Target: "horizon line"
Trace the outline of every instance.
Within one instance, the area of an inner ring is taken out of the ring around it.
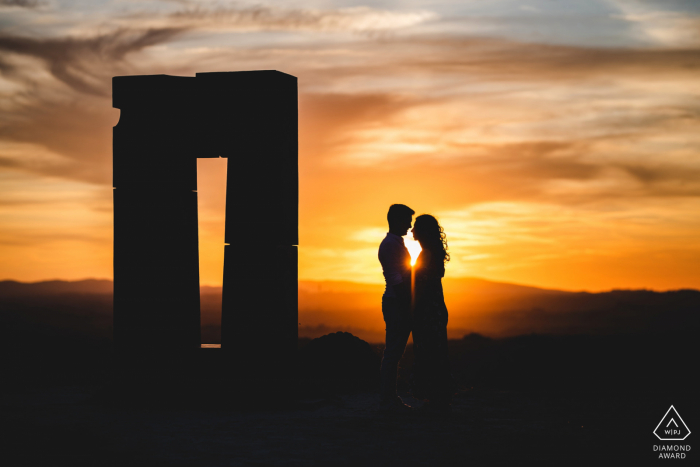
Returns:
[[[661,293],[687,290],[700,291],[700,288],[684,287],[664,289],[657,289],[645,287],[637,288],[616,288],[616,287],[597,290],[573,289],[551,288],[543,286],[501,281],[472,276],[459,276],[455,277],[444,278],[449,281],[457,279],[473,279],[497,284],[501,284],[522,287],[539,289],[545,291],[550,291],[570,293],[602,293],[618,291],[648,291]],[[114,282],[113,279],[89,277],[81,279],[61,279],[57,278],[34,281],[24,281],[8,278],[0,279],[0,282],[14,282],[22,284],[36,284],[50,282],[63,282],[72,283],[88,281],[105,281]],[[297,283],[306,282],[339,282],[370,286],[381,286],[385,284],[381,283],[354,281],[350,280],[330,279],[299,279]],[[200,289],[205,287],[212,288],[222,288],[222,285],[199,284]]]

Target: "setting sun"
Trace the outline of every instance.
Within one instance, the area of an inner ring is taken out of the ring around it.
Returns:
[[[408,250],[411,257],[411,266],[414,266],[419,255],[422,249],[418,241],[414,240],[412,232],[408,231],[410,232],[404,237],[404,241],[405,245]]]

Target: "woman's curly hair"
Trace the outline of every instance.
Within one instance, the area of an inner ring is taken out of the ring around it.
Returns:
[[[422,214],[415,219],[414,230],[418,233],[417,237],[421,239],[421,246],[431,251],[432,253],[442,257],[444,264],[450,260],[450,256],[446,239],[446,235],[443,228],[438,222],[436,218],[427,214]]]

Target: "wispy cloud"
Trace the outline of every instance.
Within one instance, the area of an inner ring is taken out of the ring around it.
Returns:
[[[397,11],[383,10],[362,6],[330,10],[312,9],[293,9],[261,5],[233,7],[208,7],[197,5],[184,8],[165,15],[157,12],[142,11],[135,14],[129,14],[111,20],[112,23],[121,23],[143,27],[160,28],[181,28],[203,30],[212,29],[242,32],[259,31],[281,31],[364,32],[368,33],[394,30],[413,26],[437,18],[436,14],[429,11]]]
[[[126,71],[127,68],[123,62],[128,54],[171,40],[183,30],[169,28],[144,30],[122,29],[102,35],[84,38],[65,37],[61,38],[36,38],[5,35],[0,35],[0,50],[6,54],[13,54],[40,59],[54,78],[78,92],[103,96],[109,96],[109,88],[105,87],[107,80],[116,73]],[[5,70],[12,72],[13,65],[11,61],[3,61]]]
[[[700,43],[700,18],[696,15],[689,15],[687,11],[677,10],[672,2],[621,0],[608,0],[621,12],[617,16],[631,24],[640,38],[651,44],[669,47],[697,47]]]
[[[47,4],[45,1],[37,0],[0,0],[0,8],[5,7],[12,7],[27,8],[29,9],[36,8]]]

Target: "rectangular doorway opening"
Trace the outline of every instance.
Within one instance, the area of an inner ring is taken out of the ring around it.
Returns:
[[[197,181],[199,252],[201,342],[203,348],[215,348],[221,345],[222,289],[223,281],[224,252],[227,168],[227,158],[198,158],[197,163]]]

